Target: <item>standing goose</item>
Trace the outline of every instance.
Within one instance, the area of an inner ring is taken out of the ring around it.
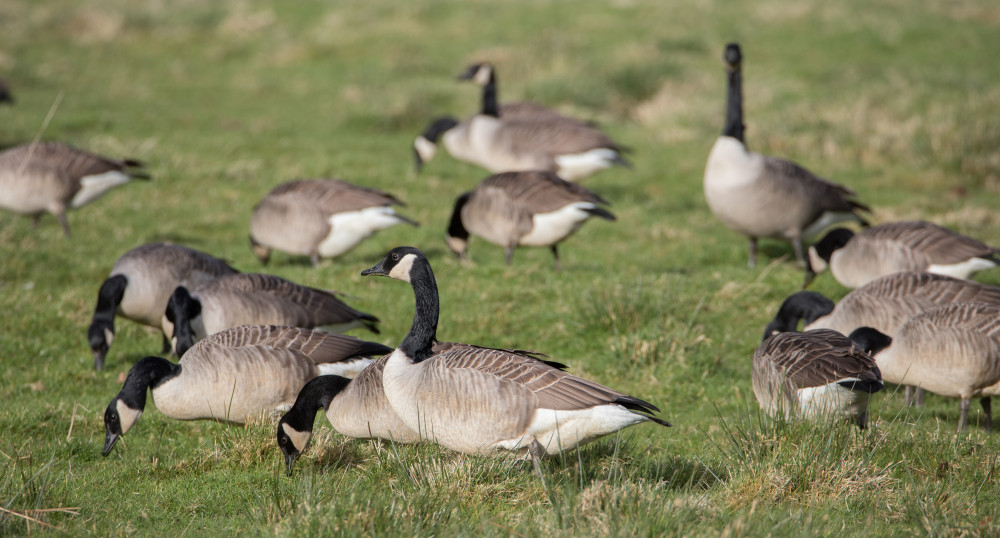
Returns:
[[[332,375],[319,376],[305,385],[291,408],[279,421],[277,432],[277,442],[285,458],[287,474],[291,475],[292,464],[306,447],[311,436],[317,410],[323,408],[329,421],[336,431],[346,436],[356,438],[378,438],[400,443],[413,443],[420,440],[419,434],[407,426],[392,408],[385,396],[382,380],[384,368],[389,356],[385,355],[368,366],[354,380]],[[443,354],[441,359],[455,366],[462,367],[463,354],[456,352],[445,354],[446,351],[478,348],[466,344],[436,343],[432,347],[432,354]],[[542,361],[560,370],[565,369],[565,365],[548,361]],[[531,353],[522,351],[510,351],[519,354]]]
[[[574,118],[564,115],[552,109],[536,103],[523,101],[519,102],[506,102],[498,105],[497,96],[497,79],[494,66],[487,62],[469,65],[459,76],[459,80],[469,80],[483,88],[481,114],[507,119],[520,118],[536,119],[541,118],[574,123],[583,126],[593,127],[592,125]]]
[[[787,417],[797,416],[842,415],[851,419],[861,428],[866,427],[869,395],[883,388],[881,375],[871,355],[890,344],[891,338],[873,329],[860,328],[847,337],[840,333],[829,329],[811,330],[803,333],[785,332],[766,337],[753,356],[753,389],[760,406],[771,416],[780,413]]]
[[[96,370],[102,369],[109,348],[114,338],[114,319],[116,314],[139,323],[160,329],[164,312],[173,291],[179,286],[195,289],[219,277],[239,273],[225,261],[202,252],[181,246],[163,243],[148,243],[129,250],[116,261],[109,275],[100,288],[91,324],[88,330],[88,342],[94,357]],[[164,354],[171,348],[164,335]]]
[[[0,153],[0,207],[19,213],[31,215],[36,226],[42,214],[47,211],[57,217],[67,238],[71,236],[69,225],[65,214],[67,210],[80,207],[93,201],[113,188],[124,184],[133,179],[150,179],[141,162],[130,159],[116,160],[96,155],[54,142],[40,142],[13,147]]]
[[[377,231],[402,223],[418,226],[416,222],[396,213],[394,206],[404,204],[393,196],[377,189],[362,187],[337,179],[302,179],[287,182],[276,187],[263,198],[255,208],[250,224],[250,241],[254,252],[264,265],[268,264],[271,248],[295,255],[308,255],[314,266],[318,266],[321,257],[336,257],[348,252]]]
[[[484,168],[493,173],[509,171],[543,170],[554,172],[567,181],[578,181],[598,171],[615,165],[630,166],[622,155],[624,149],[596,128],[581,122],[554,115],[526,115],[500,116],[496,110],[487,109],[462,122],[450,117],[436,118],[414,142],[414,154],[418,170],[435,155],[438,139],[442,140],[449,153],[455,158]]]
[[[868,225],[858,214],[859,210],[870,211],[868,207],[854,200],[856,194],[848,188],[820,178],[793,162],[752,152],[745,146],[742,104],[741,67],[742,58],[739,44],[727,44],[725,55],[729,78],[726,122],[723,134],[717,139],[708,157],[704,177],[704,194],[710,209],[727,227],[749,237],[749,267],[755,267],[758,238],[773,238],[791,241],[798,261],[804,262],[802,240],[839,221],[852,220]]]
[[[1000,261],[1000,251],[979,241],[935,224],[923,221],[899,221],[873,226],[856,234],[844,228],[833,229],[809,250],[809,271],[813,276],[829,267],[835,279],[846,287],[855,288],[882,276],[903,271],[935,273],[965,279],[982,270],[996,267]]]
[[[774,319],[765,329],[765,339],[769,334],[796,330],[800,319],[805,322],[804,330],[825,328],[848,334],[859,327],[871,327],[894,338],[901,325],[915,315],[938,306],[951,303],[978,302],[1000,305],[1000,287],[931,273],[902,272],[879,278],[852,291],[836,304],[817,292],[801,291],[789,296],[783,303]],[[914,393],[911,386],[906,386],[905,403],[923,405],[923,391],[919,389]]]
[[[300,328],[269,326],[242,326],[211,335],[198,343],[176,364],[159,357],[146,357],[131,367],[122,389],[109,403],[104,416],[106,435],[103,455],[107,455],[119,437],[124,434],[136,423],[145,408],[147,388],[151,391],[156,407],[166,416],[181,420],[212,419],[242,424],[253,414],[286,408],[292,404],[303,385],[318,375],[335,374],[356,368],[359,362],[371,363],[371,357],[390,352],[391,348],[351,337]]]
[[[379,263],[361,274],[387,276],[412,284],[416,304],[413,324],[400,345],[388,358],[382,374],[385,397],[405,424],[420,435],[453,450],[466,453],[479,453],[502,449],[530,454],[538,470],[541,456],[568,450],[631,425],[647,421],[669,426],[667,422],[647,414],[659,411],[652,404],[585,379],[571,375],[524,352],[465,345],[457,345],[435,350],[439,306],[436,282],[429,262],[421,251],[412,247],[397,247],[389,252]]]
[[[510,265],[515,248],[519,246],[549,246],[555,258],[556,269],[559,270],[558,244],[578,230],[586,220],[595,216],[611,221],[616,217],[599,205],[609,203],[596,194],[579,185],[567,182],[551,172],[527,171],[496,174],[485,178],[474,190],[460,195],[456,201],[446,237],[450,249],[465,259],[470,233],[505,248],[506,263]]]
[[[183,286],[177,287],[169,299],[162,323],[165,332],[174,339],[177,355],[182,356],[197,341],[208,335],[242,325],[281,325],[305,328],[324,327],[338,333],[357,327],[363,327],[378,335],[377,317],[354,309],[329,292],[300,285],[277,276],[264,274],[232,274],[210,281],[191,291]]]
[[[874,356],[886,382],[915,385],[928,391],[945,397],[960,398],[959,433],[967,426],[971,398],[980,397],[984,415],[984,426],[988,432],[991,428],[991,396],[1000,394],[1000,305],[977,303],[956,303],[937,307],[912,317],[901,326],[891,346]]]

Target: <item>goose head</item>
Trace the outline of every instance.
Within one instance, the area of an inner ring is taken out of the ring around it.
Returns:
[[[427,264],[426,256],[418,249],[414,247],[401,246],[395,248],[388,252],[384,258],[374,266],[361,272],[361,276],[368,276],[372,275],[385,276],[410,283],[412,283],[411,276],[415,264],[419,259],[423,264]]]
[[[452,117],[441,117],[434,120],[414,141],[413,145],[416,170],[420,171],[424,163],[429,161],[436,155],[437,143],[442,134],[450,130],[458,125],[458,121]]]
[[[891,337],[871,327],[860,327],[851,332],[849,339],[856,345],[873,357],[891,345],[892,341]]]
[[[466,259],[469,236],[470,235],[463,223],[461,213],[463,208],[469,200],[472,194],[471,191],[462,194],[457,198],[446,235],[446,242],[450,250],[464,260]]]
[[[277,443],[283,454],[286,466],[286,472],[289,477],[292,473],[292,466],[301,453],[305,450],[311,437],[316,414],[319,408],[329,409],[330,404],[333,400],[352,380],[334,375],[324,375],[315,378],[306,384],[300,391],[291,409],[279,420],[277,428]]]
[[[178,357],[182,356],[195,342],[192,324],[197,317],[201,315],[202,306],[199,300],[195,299],[184,286],[178,286],[170,298],[164,316],[163,326],[167,334],[172,334],[172,340]]]
[[[249,238],[250,245],[254,255],[258,258],[262,265],[267,266],[269,262],[270,254],[270,248],[265,245],[258,243],[254,238],[252,234]]]
[[[724,53],[724,59],[730,71],[740,71],[742,59],[741,49],[738,43],[733,42],[726,45]]]
[[[494,80],[494,70],[492,65],[486,61],[482,63],[476,63],[469,66],[458,76],[458,80],[470,80],[480,86],[485,86]]]
[[[827,233],[820,241],[810,246],[808,250],[807,271],[807,285],[811,278],[824,271],[829,265],[833,252],[845,246],[855,234],[847,228],[836,228]]]
[[[782,332],[797,331],[799,321],[804,321],[804,325],[808,325],[817,319],[828,314],[834,310],[835,304],[820,293],[808,291],[800,291],[789,296],[784,300],[775,317],[767,326],[764,332],[762,342],[777,333]]]
[[[95,318],[93,322],[88,329],[88,339],[90,348],[94,358],[95,369],[100,370],[103,368],[107,352],[114,339],[114,333],[113,320]]]
[[[180,366],[171,363],[165,359],[153,356],[149,356],[136,363],[130,370],[121,391],[112,399],[105,411],[104,418],[106,433],[105,442],[102,455],[107,456],[119,438],[132,428],[143,412],[146,401],[146,393],[148,388],[156,385],[180,373]]]

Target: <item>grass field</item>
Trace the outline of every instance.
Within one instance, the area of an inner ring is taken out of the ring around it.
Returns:
[[[42,138],[147,161],[155,181],[128,185],[68,216],[75,237],[69,242],[51,215],[33,230],[29,219],[0,212],[0,534],[565,535],[997,535],[1000,531],[999,440],[979,428],[978,404],[968,432],[955,436],[959,403],[930,395],[925,408],[907,410],[894,386],[874,396],[871,427],[862,433],[841,423],[773,421],[760,416],[750,387],[751,355],[781,300],[801,286],[802,274],[786,244],[764,241],[757,270],[746,269],[746,240],[723,227],[709,212],[701,192],[705,157],[722,127],[725,87],[721,50],[728,40],[743,44],[748,144],[756,151],[785,156],[854,189],[875,209],[875,222],[921,217],[1000,245],[1000,61],[1000,6],[994,0],[839,2],[773,0],[732,4],[707,0],[354,2],[6,0],[0,4],[0,76],[8,80],[18,102],[0,108],[0,146]],[[319,418],[316,437],[289,479],[275,444],[272,416],[241,426],[167,420],[152,407],[109,456],[102,459],[103,412],[133,362],[160,349],[157,333],[121,320],[105,371],[95,372],[85,338],[98,288],[118,255],[146,241],[171,240],[227,258],[242,271],[262,271],[246,242],[251,208],[273,185],[297,177],[337,177],[391,191],[408,203],[405,213],[424,226],[392,228],[315,271],[306,260],[276,253],[266,270],[302,283],[348,293],[354,306],[382,317],[382,342],[395,346],[409,328],[414,298],[404,283],[358,276],[394,245],[413,244],[428,253],[441,289],[440,339],[543,351],[584,376],[658,404],[674,428],[641,425],[544,464],[544,484],[529,466],[508,459],[457,455],[433,446],[407,447],[344,439]],[[478,107],[479,88],[453,80],[466,64],[484,59],[496,63],[502,100],[533,99],[594,122],[631,149],[634,168],[604,171],[585,184],[612,201],[618,222],[591,222],[562,246],[563,272],[554,274],[547,249],[521,249],[507,268],[500,248],[473,240],[474,267],[461,267],[442,241],[453,199],[487,174],[441,154],[416,175],[409,145],[430,119],[441,114],[467,115]],[[836,299],[847,293],[826,273],[812,287]],[[978,279],[1000,285],[997,270]]]

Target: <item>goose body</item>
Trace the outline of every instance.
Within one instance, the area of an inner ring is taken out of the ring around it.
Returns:
[[[140,162],[131,159],[117,160],[100,156],[54,142],[41,142],[13,147],[0,153],[0,207],[19,213],[33,216],[36,224],[42,213],[49,212],[57,217],[66,236],[70,237],[70,228],[65,214],[67,210],[80,207],[93,201],[112,189],[135,179],[149,179]]]
[[[565,372],[540,360],[535,353],[456,344],[435,349],[438,308],[437,286],[429,263],[423,253],[412,247],[399,247],[389,252],[383,260],[361,275],[381,275],[409,282],[413,288],[416,304],[413,326],[398,348],[388,357],[383,373],[383,386],[387,400],[405,424],[425,439],[432,440],[450,449],[467,453],[482,453],[499,449],[530,453],[536,464],[543,455],[558,453],[640,422],[651,421],[667,426],[666,422],[648,414],[659,410],[652,404]]]
[[[115,262],[109,276],[101,286],[91,324],[88,330],[88,339],[95,361],[95,368],[101,369],[114,336],[114,319],[116,314],[130,320],[159,329],[171,294],[179,286],[195,289],[219,277],[238,273],[226,261],[196,250],[181,246],[164,243],[148,243],[129,250]]]
[[[788,417],[796,416],[839,415],[849,418],[862,428],[866,426],[869,395],[883,388],[881,376],[868,350],[878,350],[889,342],[889,338],[876,331],[864,329],[849,338],[836,331],[820,329],[803,332],[784,332],[767,337],[753,355],[753,374],[752,378],[754,393],[761,407],[770,415],[782,414]]]
[[[614,222],[615,216],[600,206],[608,204],[603,198],[583,187],[563,180],[552,172],[531,171],[527,172],[507,172],[486,177],[473,191],[462,194],[456,201],[446,239],[451,250],[465,258],[470,234],[478,236],[505,249],[507,264],[511,262],[514,249],[519,246],[548,246],[552,250],[558,268],[558,243],[575,233],[585,221],[595,216]]]
[[[269,326],[242,326],[211,335],[193,346],[176,365],[160,357],[145,357],[131,368],[122,389],[110,403],[105,413],[106,438],[104,456],[110,451],[116,440],[133,426],[144,410],[148,388],[155,404],[164,415],[181,420],[210,419],[240,423],[257,413],[283,410],[292,404],[303,385],[318,375],[335,374],[357,368],[356,362],[370,363],[372,356],[382,355],[391,348],[351,337],[300,328]]]
[[[1000,394],[1000,305],[977,303],[954,303],[933,308],[910,318],[899,328],[891,346],[874,356],[886,381],[917,386],[932,393],[961,400],[958,430],[962,431],[967,425],[970,400],[977,397],[981,399],[986,430],[991,428],[990,396]]]
[[[377,231],[402,223],[417,225],[413,221],[395,212],[394,206],[403,205],[397,198],[380,190],[358,186],[341,180],[329,179],[301,179],[281,184],[266,195],[255,208],[250,224],[250,238],[254,252],[265,265],[269,261],[271,248],[291,254],[309,256],[315,266],[321,258],[337,257],[349,251]]]
[[[709,208],[727,227],[748,237],[750,246],[749,266],[755,266],[757,239],[772,238],[792,242],[798,261],[804,262],[802,240],[836,222],[846,220],[865,222],[858,213],[869,209],[855,200],[856,194],[850,189],[819,177],[793,162],[752,152],[745,146],[742,104],[741,68],[742,57],[738,44],[728,44],[725,56],[729,72],[729,87],[726,125],[722,135],[715,142],[708,157],[704,175],[704,193]]]
[[[191,291],[182,286],[175,289],[169,300],[162,322],[165,333],[172,336],[178,356],[182,356],[195,342],[210,334],[241,325],[278,325],[308,328],[322,327],[335,332],[341,332],[357,327],[364,327],[378,335],[377,317],[354,309],[329,292],[300,285],[277,276],[264,274],[234,274],[220,277],[205,283]]]
[[[834,229],[809,249],[809,261],[812,273],[819,273],[829,267],[835,279],[846,287],[855,288],[882,276],[903,271],[926,272],[966,279],[981,270],[996,267],[1000,259],[1000,251],[977,240],[929,222],[921,221],[899,221],[874,226],[855,233],[843,228]]]

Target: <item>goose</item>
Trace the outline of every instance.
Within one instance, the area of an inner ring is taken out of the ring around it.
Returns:
[[[766,328],[765,335],[796,330],[800,320],[805,322],[804,330],[827,328],[846,334],[860,327],[868,326],[893,337],[904,322],[916,314],[942,304],[969,302],[979,302],[1000,305],[1000,287],[931,273],[901,272],[879,278],[853,290],[836,304],[817,292],[801,291],[791,295],[784,301],[774,319]],[[923,405],[923,391],[907,385],[904,393],[906,404]]]
[[[494,110],[486,110],[461,122],[450,116],[436,118],[414,141],[414,153],[417,171],[435,156],[438,140],[442,141],[450,154],[457,159],[482,167],[493,173],[509,171],[543,170],[554,172],[567,181],[578,181],[600,170],[614,166],[632,166],[623,156],[624,148],[597,129],[582,122],[549,115],[516,115],[512,117],[501,116]]]
[[[886,382],[914,385],[941,396],[960,399],[959,433],[966,429],[971,398],[979,397],[983,409],[985,430],[991,430],[991,396],[1000,394],[1000,305],[980,303],[954,303],[936,307],[913,316],[899,328],[891,346],[875,354],[875,360]]]
[[[1000,261],[1000,251],[981,242],[930,222],[920,221],[899,221],[877,225],[856,233],[844,228],[832,229],[818,242],[809,248],[808,272],[814,276],[829,267],[835,279],[846,287],[855,288],[887,274],[904,271],[927,272],[967,279],[979,271],[996,267]]]
[[[184,285],[177,287],[168,302],[162,321],[164,331],[174,339],[177,354],[180,358],[195,342],[210,334],[241,325],[282,325],[306,328],[323,327],[338,333],[357,327],[363,327],[378,335],[377,317],[354,309],[329,292],[300,285],[277,276],[264,274],[231,274],[209,281],[190,292]]]
[[[264,265],[268,263],[271,249],[298,255],[309,256],[314,266],[318,266],[321,257],[332,258],[344,254],[378,231],[402,223],[418,226],[416,222],[397,213],[393,206],[404,204],[392,195],[376,189],[358,186],[339,179],[298,179],[281,184],[268,193],[256,206],[250,222],[250,240],[253,251]]]
[[[391,348],[352,337],[301,328],[272,326],[241,326],[208,336],[193,346],[177,364],[160,357],[150,356],[140,360],[130,370],[121,390],[107,406],[104,417],[106,433],[103,455],[107,456],[118,439],[132,428],[144,411],[148,388],[159,411],[168,417],[181,420],[211,419],[242,424],[250,417],[261,412],[288,409],[305,383],[319,375],[334,374],[356,369],[359,362],[371,363],[371,357],[386,354]]]
[[[753,356],[752,384],[756,399],[768,415],[782,414],[787,417],[798,416],[806,417],[830,414],[844,416],[851,419],[862,429],[866,427],[869,396],[883,388],[881,376],[871,354],[880,350],[892,342],[889,337],[871,328],[859,328],[848,337],[836,331],[825,329],[811,330],[803,333],[785,332],[766,337]]]
[[[704,194],[710,210],[727,227],[749,237],[749,265],[752,269],[756,263],[757,242],[759,238],[774,238],[791,242],[798,262],[805,263],[802,240],[839,221],[854,220],[864,225],[868,223],[857,213],[871,209],[855,200],[856,193],[848,188],[821,178],[793,162],[752,152],[746,146],[744,136],[741,71],[742,55],[738,44],[731,43],[726,46],[724,57],[728,68],[729,84],[726,121],[722,135],[715,142],[708,157],[704,175]]]
[[[389,356],[386,355],[369,365],[356,377],[352,379],[334,375],[325,375],[315,378],[304,386],[292,407],[279,421],[277,432],[277,442],[285,458],[287,475],[291,476],[293,463],[305,449],[311,437],[316,413],[321,407],[325,410],[328,420],[336,431],[347,437],[366,439],[372,438],[407,444],[418,442],[421,436],[405,424],[390,405],[385,395],[382,382],[383,371]],[[474,347],[466,344],[446,343],[434,343],[431,352],[437,354]],[[451,352],[441,358],[456,367],[462,367],[463,353]],[[541,361],[560,370],[566,369],[565,365],[549,361]],[[524,354],[530,352],[510,350],[514,353]]]
[[[116,314],[130,320],[159,329],[162,328],[162,318],[172,292],[180,285],[193,289],[219,277],[238,273],[226,261],[193,249],[167,243],[147,243],[127,251],[114,263],[109,276],[101,285],[91,323],[88,329],[88,342],[94,358],[95,369],[99,370],[103,368],[106,356],[114,338],[114,319]],[[170,350],[170,344],[164,335],[164,353]]]
[[[391,406],[406,425],[425,438],[457,452],[476,453],[503,450],[529,455],[540,474],[540,459],[545,455],[557,454],[634,424],[650,421],[666,426],[671,424],[650,414],[660,410],[650,403],[565,372],[540,360],[532,353],[460,344],[435,351],[439,304],[436,280],[426,256],[415,247],[396,247],[378,263],[360,274],[385,276],[411,283],[416,303],[414,318],[410,331],[387,359],[383,373],[384,393]]]
[[[471,64],[459,75],[457,79],[471,81],[483,88],[481,114],[507,119],[516,118],[527,118],[532,119],[543,118],[574,123],[586,127],[593,127],[593,125],[562,114],[552,109],[536,103],[524,101],[498,104],[497,99],[497,78],[494,66],[488,62]]]
[[[456,201],[446,236],[447,244],[452,251],[465,260],[470,233],[505,248],[506,263],[510,266],[515,248],[519,246],[549,246],[554,256],[557,272],[559,268],[558,243],[575,233],[587,219],[595,216],[611,221],[617,220],[613,214],[600,206],[609,202],[580,185],[565,181],[552,172],[538,171],[500,173],[487,177],[474,190],[461,194]]]
[[[40,142],[16,146],[0,153],[0,207],[33,217],[33,223],[36,227],[43,212],[48,212],[56,216],[67,238],[72,237],[65,212],[69,209],[78,208],[95,200],[113,188],[124,184],[133,179],[149,180],[150,176],[144,171],[142,162],[131,159],[116,160],[100,156],[54,142]]]

